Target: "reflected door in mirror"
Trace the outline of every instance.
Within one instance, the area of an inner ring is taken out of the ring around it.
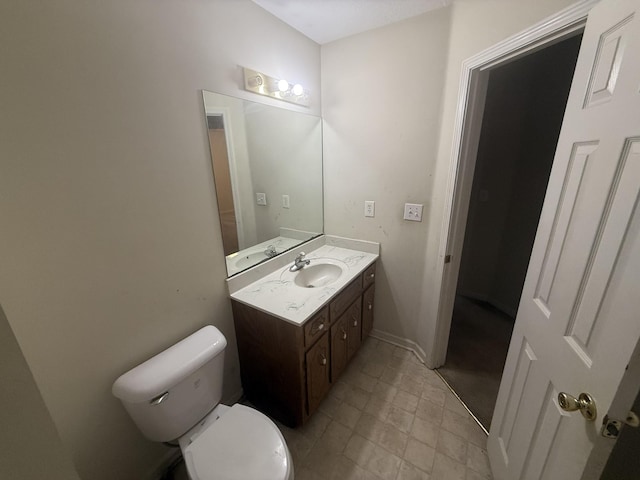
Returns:
[[[228,255],[239,250],[236,218],[234,206],[232,186],[229,166],[228,155],[224,126],[224,121],[222,116],[208,115],[207,119],[209,130],[209,138],[214,176],[214,180],[221,224],[224,254]]]

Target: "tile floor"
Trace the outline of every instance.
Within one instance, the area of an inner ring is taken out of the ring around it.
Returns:
[[[293,457],[296,480],[342,480],[371,479],[396,480],[420,479],[429,480],[472,480],[492,478],[486,453],[486,436],[455,396],[450,393],[440,377],[420,363],[413,353],[373,338],[368,338],[322,404],[306,425],[295,430],[279,424]]]
[[[440,377],[420,363],[412,352],[372,338],[368,338],[318,410],[304,427],[292,429],[279,425],[293,455],[296,480],[338,479],[342,480],[369,479],[400,480],[414,479],[447,480],[492,479],[486,453],[486,436],[455,396],[450,393]]]

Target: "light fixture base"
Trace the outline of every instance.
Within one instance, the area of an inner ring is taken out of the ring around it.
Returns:
[[[309,107],[310,103],[310,98],[309,91],[305,89],[298,83],[289,82],[284,79],[279,79],[251,69],[243,67],[245,90],[255,93],[302,106]]]

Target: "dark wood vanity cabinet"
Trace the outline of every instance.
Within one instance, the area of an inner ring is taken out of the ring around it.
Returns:
[[[231,299],[232,303],[240,361],[242,383],[245,395],[254,405],[288,426],[302,425],[318,407],[326,395],[357,351],[363,339],[370,333],[373,320],[373,303],[375,268],[375,262],[332,298],[319,312],[300,326],[295,325]]]

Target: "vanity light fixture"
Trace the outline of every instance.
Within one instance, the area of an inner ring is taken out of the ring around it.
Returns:
[[[308,107],[310,103],[309,96],[309,91],[305,89],[301,84],[297,83],[293,84],[284,79],[275,78],[248,68],[243,68],[244,74],[245,90],[296,104]]]

